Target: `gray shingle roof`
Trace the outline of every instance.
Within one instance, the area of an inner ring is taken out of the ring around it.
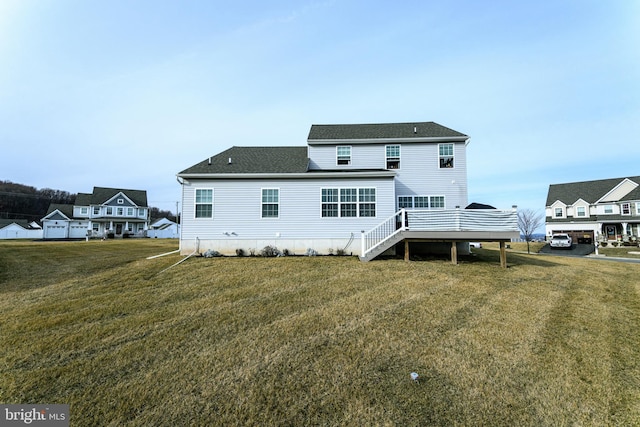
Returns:
[[[46,216],[55,211],[55,210],[59,210],[60,212],[66,216],[71,219],[73,218],[73,209],[74,205],[70,204],[59,204],[51,203],[48,208]]]
[[[593,203],[601,198],[626,178],[640,184],[640,176],[635,177],[627,177],[588,181],[550,185],[546,202],[546,206],[549,206],[558,200],[567,205],[571,205],[580,199],[584,200],[589,203]],[[621,200],[640,200],[640,185],[624,197]]]
[[[316,140],[370,139],[420,138],[426,138],[469,137],[464,134],[441,125],[434,122],[410,122],[406,123],[366,124],[320,124],[312,125],[308,138],[309,144]]]
[[[122,192],[138,206],[143,207],[147,207],[147,195],[146,191],[142,190],[119,189],[115,188],[94,187],[90,200],[90,205],[99,205],[110,199],[118,193]],[[78,202],[76,199],[76,205],[81,206]]]
[[[184,170],[178,174],[198,174],[202,173],[221,174],[279,173],[302,173],[307,172],[309,160],[306,146],[254,147],[242,147],[234,146],[210,158],[202,161]]]

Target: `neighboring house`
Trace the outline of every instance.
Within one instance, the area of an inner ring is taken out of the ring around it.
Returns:
[[[618,241],[636,243],[640,234],[640,176],[628,177],[550,185],[546,203],[546,233],[547,237],[555,233],[568,233],[576,242],[611,241]]]
[[[161,218],[150,225],[149,229],[147,232],[147,237],[152,238],[179,238],[179,233],[178,224],[166,218]]]
[[[148,228],[149,220],[149,210],[146,191],[138,190],[129,190],[99,187],[94,187],[93,193],[79,193],[76,197],[75,204],[50,204],[47,214],[42,220],[44,233],[44,239],[61,239],[95,237],[143,237]]]
[[[43,235],[42,227],[36,222],[22,219],[0,219],[0,239],[42,239]]]
[[[432,122],[410,123],[338,125],[312,125],[305,146],[253,147],[235,146],[185,169],[177,175],[182,185],[182,217],[180,247],[183,254],[213,249],[225,254],[233,254],[240,249],[247,253],[271,245],[294,254],[304,254],[309,248],[318,253],[355,253],[368,260],[404,241],[426,241],[453,251],[468,251],[468,241],[481,238],[478,234],[463,235],[461,225],[471,216],[477,219],[471,229],[485,233],[483,237],[508,241],[518,237],[516,212],[464,211],[467,201],[467,135]],[[496,223],[487,227],[485,219],[503,215]]]

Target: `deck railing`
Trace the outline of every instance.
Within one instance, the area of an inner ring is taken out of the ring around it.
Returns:
[[[496,232],[518,232],[518,218],[516,210],[472,209],[436,210],[408,210],[402,209],[372,229],[362,233],[362,252],[363,256],[381,243],[391,238],[396,234],[406,230],[417,231],[443,231],[460,232],[467,231]]]
[[[361,254],[364,255],[373,248],[380,244],[384,241],[390,239],[393,235],[402,231],[405,229],[406,221],[406,209],[402,209],[369,231],[362,231],[361,244],[362,245]]]

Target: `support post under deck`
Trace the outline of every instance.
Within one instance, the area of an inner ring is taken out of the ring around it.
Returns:
[[[454,241],[452,241],[451,244],[451,262],[454,264],[458,264],[457,257],[457,243]]]
[[[506,255],[505,242],[500,240],[499,244],[500,252],[500,264],[502,268],[507,268],[507,260]]]

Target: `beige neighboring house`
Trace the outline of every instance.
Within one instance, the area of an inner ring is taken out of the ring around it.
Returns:
[[[43,219],[43,239],[74,239],[90,237],[145,237],[149,226],[149,210],[146,191],[99,187],[94,187],[93,193],[78,193],[75,204],[51,204],[46,215]]]

